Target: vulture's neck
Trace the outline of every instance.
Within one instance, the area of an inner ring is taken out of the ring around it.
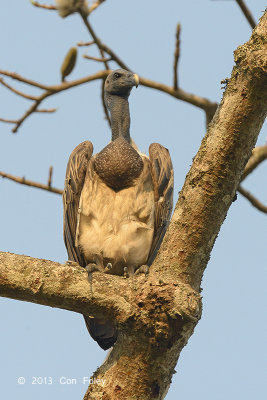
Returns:
[[[129,109],[128,96],[122,97],[124,96],[110,95],[108,97],[108,102],[111,119],[112,141],[116,140],[117,138],[122,137],[130,143],[130,114]]]

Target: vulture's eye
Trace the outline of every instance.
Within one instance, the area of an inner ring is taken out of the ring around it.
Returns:
[[[116,73],[114,74],[115,78],[118,78],[122,76],[118,73]]]

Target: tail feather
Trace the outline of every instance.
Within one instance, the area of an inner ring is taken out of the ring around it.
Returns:
[[[116,328],[112,322],[101,319],[96,318],[87,316],[84,315],[84,319],[89,333],[93,339],[97,342],[102,349],[106,350],[113,346],[117,339],[117,332]]]

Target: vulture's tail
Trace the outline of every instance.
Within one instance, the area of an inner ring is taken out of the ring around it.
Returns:
[[[96,318],[87,316],[84,315],[85,322],[89,333],[93,339],[97,342],[102,349],[106,350],[113,346],[117,339],[117,332],[116,328],[112,323],[112,322],[101,319]]]

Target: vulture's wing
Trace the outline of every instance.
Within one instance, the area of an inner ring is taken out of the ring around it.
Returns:
[[[75,245],[75,239],[76,235],[78,211],[81,192],[83,187],[88,164],[93,152],[93,144],[89,141],[85,141],[77,146],[72,152],[69,159],[66,171],[65,186],[64,185],[63,198],[64,222],[64,239],[68,254],[68,259],[76,262],[85,267],[86,264],[83,256]]]
[[[173,168],[169,152],[168,150],[159,144],[154,143],[149,146],[149,153],[151,164],[151,170],[154,188],[155,198],[155,218],[154,235],[150,252],[147,264],[151,265],[155,258],[160,246],[168,226],[173,206],[173,187],[174,183],[173,176]]]

